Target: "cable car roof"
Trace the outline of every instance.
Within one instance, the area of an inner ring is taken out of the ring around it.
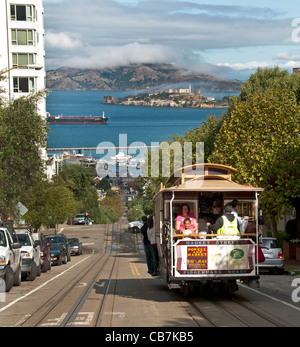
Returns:
[[[162,184],[156,192],[157,195],[159,192],[178,191],[206,191],[215,192],[238,191],[259,192],[265,190],[261,188],[251,186],[248,184],[239,184],[231,180],[232,174],[236,172],[236,169],[228,166],[208,163],[206,164],[199,164],[181,168],[181,169],[175,171],[169,178],[166,183],[166,188]]]

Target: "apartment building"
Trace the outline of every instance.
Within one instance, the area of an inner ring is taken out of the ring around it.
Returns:
[[[6,77],[6,81],[0,82],[1,87],[5,89],[7,99],[12,100],[21,96],[36,92],[45,88],[45,59],[44,36],[44,18],[43,0],[0,0],[0,74]],[[42,117],[46,117],[46,101],[42,100],[38,106],[38,111]]]

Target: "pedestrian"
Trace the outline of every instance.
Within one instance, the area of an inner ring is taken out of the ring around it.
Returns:
[[[154,217],[151,217],[151,215],[148,219],[148,228],[147,235],[150,242],[151,251],[152,255],[153,263],[153,271],[152,276],[157,276],[158,274],[159,257],[158,253],[156,240],[155,235],[155,228]]]
[[[146,258],[147,265],[148,269],[148,273],[152,275],[152,274],[154,271],[153,260],[151,248],[147,233],[148,227],[148,218],[145,216],[143,216],[142,219],[143,225],[141,228],[141,232],[143,236],[143,241]]]
[[[85,217],[84,222],[85,220],[85,225],[89,225],[89,215],[87,211],[85,213]]]

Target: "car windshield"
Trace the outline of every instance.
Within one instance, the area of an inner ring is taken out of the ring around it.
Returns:
[[[78,238],[70,238],[68,239],[70,243],[78,243],[79,242]]]
[[[63,237],[56,236],[54,237],[47,237],[47,241],[50,243],[65,243],[65,238]]]
[[[22,247],[23,246],[31,246],[31,241],[28,235],[29,234],[18,234],[18,239]]]
[[[78,214],[74,217],[77,218],[85,218],[85,215],[83,214]]]
[[[271,249],[276,248],[280,248],[277,240],[275,239],[262,239],[261,243],[260,244],[262,248],[266,248]]]
[[[0,230],[0,246],[5,247],[7,247],[7,244],[4,231]]]

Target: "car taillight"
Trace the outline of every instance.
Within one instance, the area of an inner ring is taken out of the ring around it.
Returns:
[[[278,259],[282,259],[283,258],[283,254],[284,253],[280,252],[278,254]]]

